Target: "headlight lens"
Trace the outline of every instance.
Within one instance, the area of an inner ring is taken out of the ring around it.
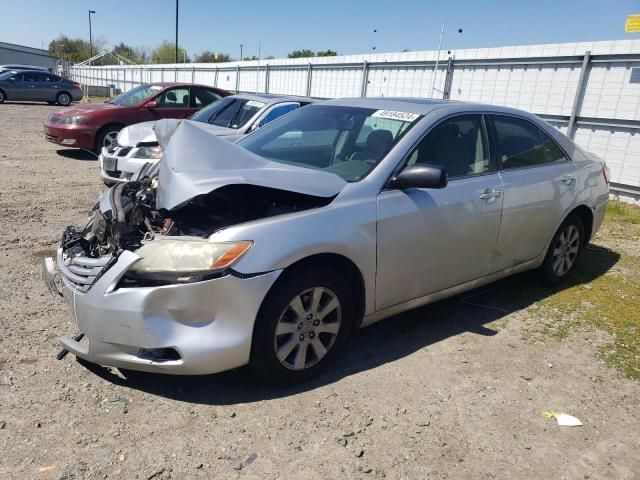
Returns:
[[[129,271],[138,274],[169,273],[181,274],[198,273],[214,273],[222,271],[228,268],[248,251],[254,243],[247,241],[216,243],[203,240],[182,240],[176,239],[166,240],[149,241],[134,253],[142,258],[132,266]]]
[[[161,158],[162,154],[162,150],[160,146],[155,147],[141,147],[137,149],[133,156],[134,158],[143,159],[157,159]]]
[[[81,115],[74,115],[72,116],[62,117],[59,123],[63,124],[76,125],[82,123],[86,118],[85,116]]]

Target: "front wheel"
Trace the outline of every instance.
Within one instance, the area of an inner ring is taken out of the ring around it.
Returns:
[[[580,217],[576,215],[570,215],[558,229],[552,240],[541,268],[542,277],[545,282],[550,285],[557,285],[564,281],[573,269],[585,243],[584,226]]]
[[[298,272],[288,275],[278,282],[269,293],[257,317],[253,335],[250,365],[253,371],[265,382],[276,385],[289,385],[301,382],[318,375],[331,364],[344,348],[352,326],[354,313],[352,296],[348,286],[341,276],[329,270],[311,272]]]
[[[1,89],[0,91],[0,104],[4,103],[6,98],[4,93]]]
[[[104,127],[96,137],[95,153],[99,155],[101,153],[103,146],[109,150],[117,145],[117,137],[121,127],[115,125]]]

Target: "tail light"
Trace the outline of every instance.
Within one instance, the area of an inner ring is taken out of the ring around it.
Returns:
[[[607,185],[610,183],[610,172],[608,167],[606,163],[603,163],[603,176]]]
[[[77,88],[81,88],[81,84],[77,82],[73,82],[75,83],[73,85]]]

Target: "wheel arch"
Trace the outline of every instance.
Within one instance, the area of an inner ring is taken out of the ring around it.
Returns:
[[[344,276],[353,296],[355,310],[354,315],[354,327],[357,328],[361,325],[366,306],[366,289],[363,275],[361,271],[355,263],[350,259],[343,255],[335,253],[316,253],[298,260],[287,266],[271,288],[280,282],[285,281],[288,277],[294,273],[320,267],[324,269],[328,268],[337,272]]]
[[[563,221],[567,218],[572,215],[577,215],[582,221],[584,229],[585,237],[584,244],[586,245],[591,238],[592,234],[594,217],[593,210],[586,205],[582,204],[572,209],[565,217]]]
[[[7,93],[5,89],[1,88],[0,89],[0,93],[1,91],[4,95],[5,102],[8,98]]]

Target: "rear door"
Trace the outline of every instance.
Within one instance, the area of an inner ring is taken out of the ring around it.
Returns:
[[[214,91],[201,87],[190,87],[190,107],[191,111],[190,115],[196,112],[202,108],[212,103],[221,99],[222,97]]]
[[[500,271],[536,258],[546,250],[548,242],[574,202],[576,195],[575,165],[558,145],[534,123],[526,119],[509,115],[491,115],[492,131],[501,176],[504,186],[504,200],[501,226],[492,271]]]
[[[444,189],[428,189],[416,188],[383,190],[378,196],[376,310],[383,309],[489,275],[499,230],[502,207],[502,182],[489,154],[487,129],[482,114],[465,114],[448,118],[432,129],[417,145],[408,157],[406,165],[432,164],[447,168],[449,183]]]
[[[34,75],[35,81],[34,96],[35,94],[34,100],[45,101],[55,101],[59,89],[58,78],[54,75],[42,72],[36,72]]]

